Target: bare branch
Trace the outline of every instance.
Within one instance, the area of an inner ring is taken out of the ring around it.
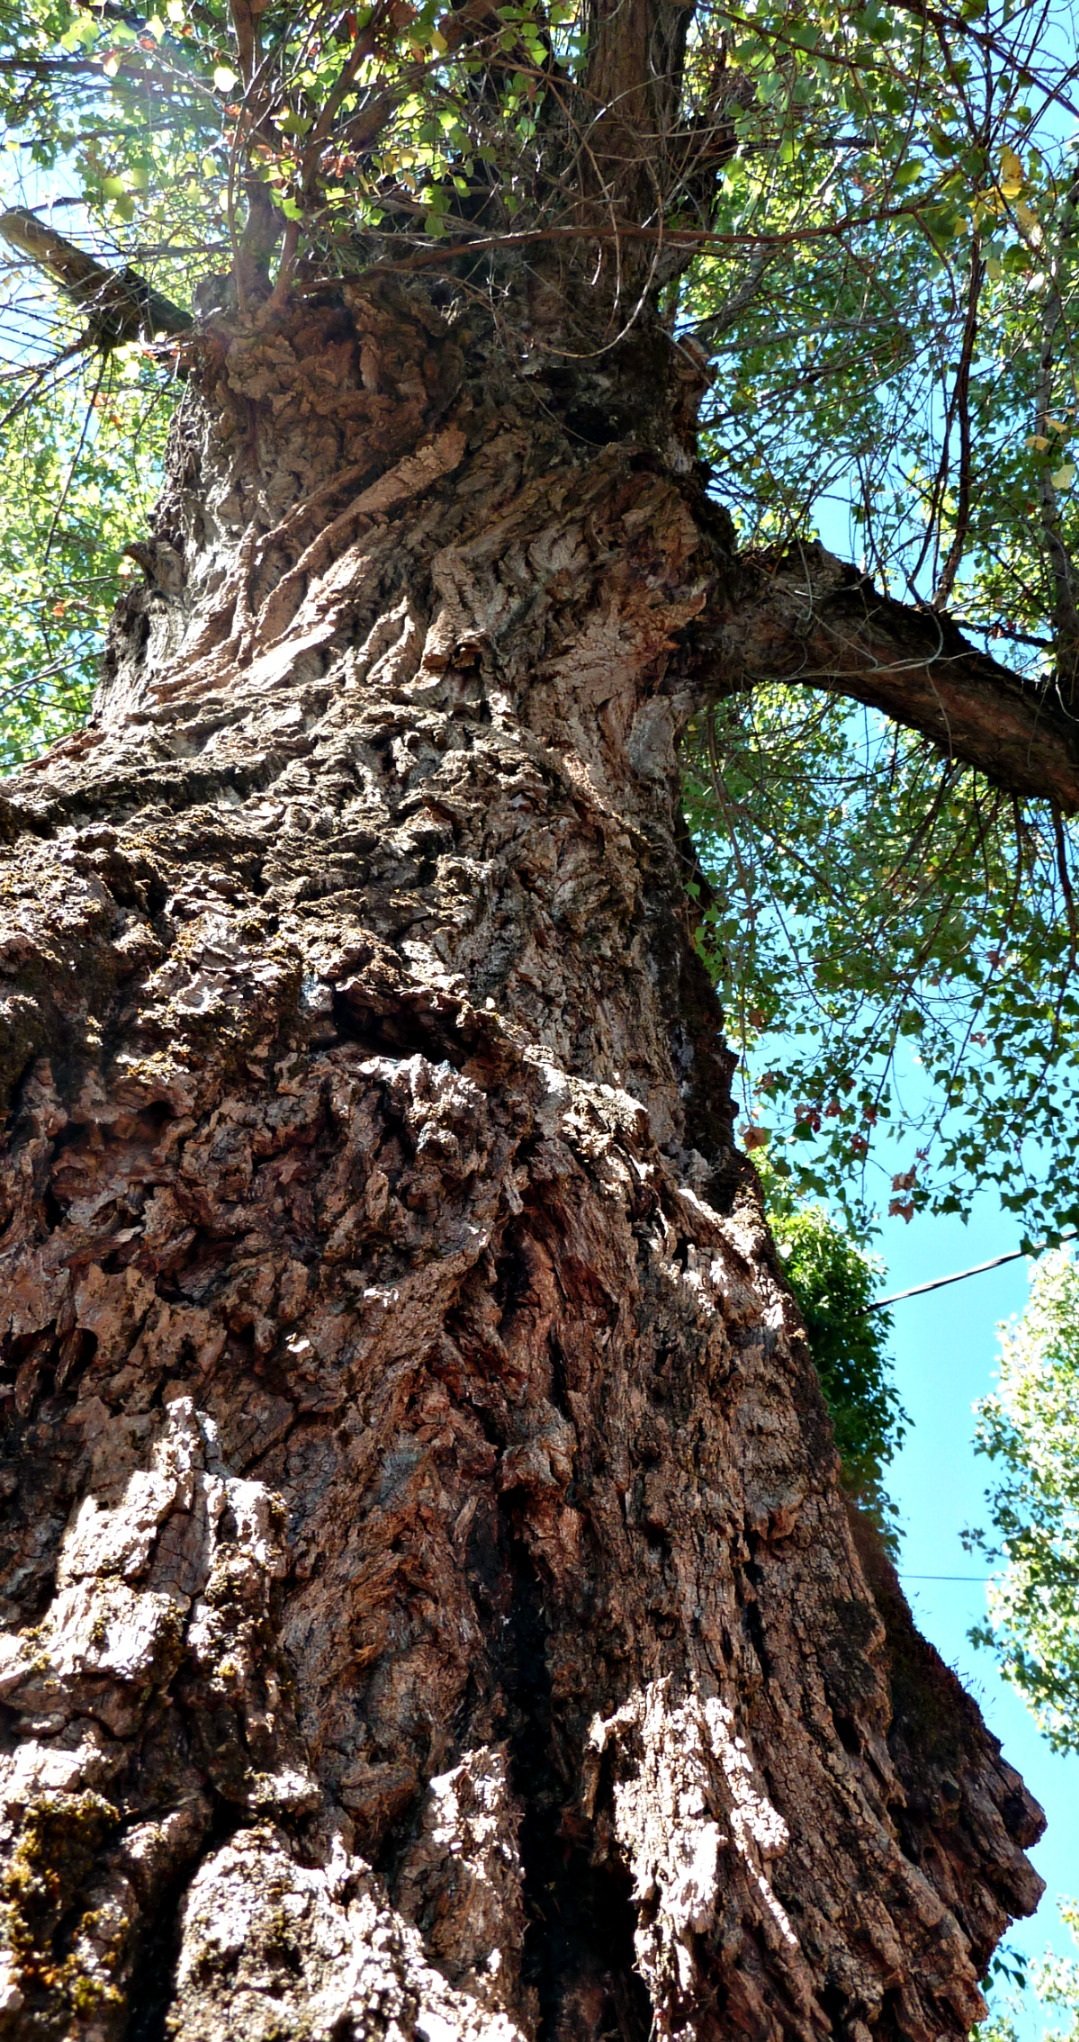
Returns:
[[[956,371],[945,430],[945,449],[954,421],[959,427],[959,468],[953,537],[933,594],[933,608],[943,610],[949,601],[967,541],[971,510],[972,456],[970,409],[970,374],[978,332],[979,299],[986,272],[981,251],[980,238],[976,232],[972,238],[967,307],[960,358]]]
[[[88,340],[104,349],[141,336],[149,340],[160,333],[175,335],[188,331],[192,324],[191,315],[171,302],[131,269],[111,270],[24,208],[15,208],[0,214],[0,235],[48,275],[75,304],[89,312]]]

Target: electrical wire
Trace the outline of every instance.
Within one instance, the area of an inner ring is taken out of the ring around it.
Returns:
[[[927,1293],[975,1275],[989,1271],[1018,1259],[1034,1257],[1078,1238],[1077,1233],[1073,1232],[1034,1247],[1013,1250],[964,1270],[926,1281],[885,1297],[874,1300],[864,1307],[865,1313],[877,1311],[914,1296]]]

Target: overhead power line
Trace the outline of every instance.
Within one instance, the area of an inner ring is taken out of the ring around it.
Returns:
[[[1079,1238],[1074,1232],[1038,1246],[1013,1250],[958,1272],[932,1279],[873,1301],[864,1308],[867,1313],[879,1310],[914,1296],[926,1293],[993,1269],[1016,1260],[1035,1256]]]

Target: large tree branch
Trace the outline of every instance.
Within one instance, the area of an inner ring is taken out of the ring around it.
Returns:
[[[98,346],[110,347],[141,336],[151,341],[156,334],[178,335],[191,328],[191,315],[175,305],[131,269],[111,270],[24,208],[13,208],[0,215],[0,235],[39,269],[43,270],[72,301],[89,313],[88,339]]]
[[[814,543],[789,554],[749,556],[742,564],[742,581],[718,633],[719,671],[711,676],[734,690],[772,680],[848,695],[928,737],[945,755],[983,771],[992,782],[1016,793],[1050,798],[1064,813],[1079,813],[1079,721],[1067,710],[1053,686],[1022,678],[972,646],[949,617],[904,605],[881,593],[870,580]]]
[[[584,140],[577,172],[584,204],[582,218],[600,218],[608,227],[614,218],[660,225],[682,170],[685,143],[676,143],[687,37],[694,11],[693,0],[588,0],[585,16],[589,52],[583,78]],[[628,263],[626,282],[638,287],[644,250],[634,248],[623,251]],[[642,267],[651,281],[657,276],[654,255]]]
[[[609,109],[617,121],[638,126],[644,146],[655,145],[657,124],[663,133],[673,121],[679,102],[686,41],[694,9],[690,0],[591,0],[587,14],[589,53],[584,85],[600,108]]]

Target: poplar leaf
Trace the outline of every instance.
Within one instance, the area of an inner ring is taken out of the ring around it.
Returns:
[[[1000,179],[999,187],[1003,196],[1009,200],[1017,197],[1023,188],[1024,180],[1023,167],[1020,157],[1006,144],[1001,151]]]

